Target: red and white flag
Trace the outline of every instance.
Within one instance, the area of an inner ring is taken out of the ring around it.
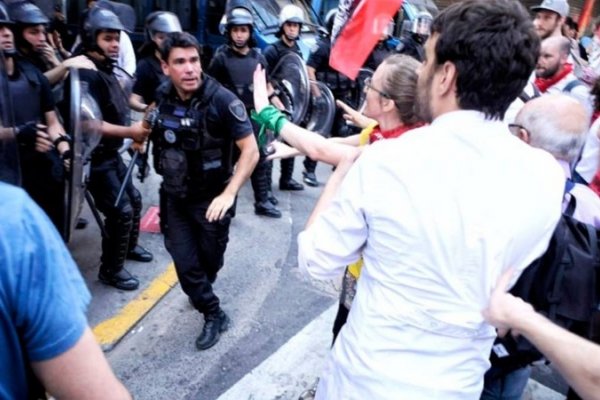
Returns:
[[[340,0],[332,34],[332,48],[329,61],[330,66],[352,79],[356,78],[360,69],[379,40],[382,34],[388,26],[392,18],[402,5],[402,0]]]

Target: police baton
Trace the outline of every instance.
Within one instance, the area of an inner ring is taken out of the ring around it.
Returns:
[[[140,150],[136,150],[132,156],[131,160],[114,204],[114,207],[117,208],[125,190],[127,184],[130,178],[137,159],[140,153]],[[157,110],[154,103],[147,107],[142,123],[142,126],[146,129],[151,129],[154,125],[157,119],[158,115]],[[143,167],[147,167],[147,156],[146,154]],[[148,141],[149,146],[149,138]]]

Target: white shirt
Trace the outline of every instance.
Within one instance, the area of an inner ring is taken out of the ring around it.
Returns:
[[[574,98],[580,102],[591,115],[593,108],[593,100],[588,86],[584,84],[577,85],[567,92],[563,91],[570,82],[578,79],[572,71],[562,79],[551,86],[546,90],[545,94],[566,94]]]
[[[509,266],[521,271],[544,251],[560,215],[565,177],[559,165],[548,153],[530,147],[511,135],[502,121],[486,121],[482,114],[474,111],[457,111],[440,116],[429,126],[369,146],[348,173],[331,204],[298,239],[300,267],[317,279],[334,278],[342,273],[346,265],[363,255],[364,265],[348,320],[337,339],[318,387],[316,399],[363,399],[458,400],[479,399],[495,332],[480,315],[499,276]]]
[[[598,137],[600,126],[600,118],[598,118],[591,126],[586,138],[586,141],[582,150],[581,158],[577,163],[575,169],[586,182],[591,183],[594,176],[600,167],[600,141]]]

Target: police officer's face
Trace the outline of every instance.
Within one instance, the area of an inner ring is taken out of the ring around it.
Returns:
[[[295,38],[299,36],[300,26],[301,25],[295,22],[285,22],[283,26],[283,30],[286,36],[291,38]]]
[[[13,50],[14,48],[14,38],[13,34],[11,30],[8,26],[4,25],[5,26],[0,26],[0,49],[5,51],[8,50]]]
[[[163,32],[159,32],[157,31],[152,35],[152,39],[159,49],[160,48],[161,48],[167,36],[167,33]]]
[[[100,48],[104,53],[104,55],[112,59],[117,59],[119,54],[119,49],[120,31],[104,31],[97,35],[97,43]]]
[[[248,41],[250,37],[250,28],[246,25],[242,25],[240,26],[233,26],[231,29],[231,38],[234,43],[236,47],[244,47]]]
[[[42,49],[45,45],[47,41],[46,32],[44,25],[40,25],[30,26],[23,29],[23,37],[35,50]]]
[[[201,83],[201,74],[202,70],[198,50],[194,47],[185,48],[177,47],[173,47],[170,52],[167,62],[161,62],[162,68],[164,74],[170,78],[180,97],[184,100],[188,99],[199,87]]]
[[[556,13],[551,11],[546,11],[542,10],[537,12],[533,22],[536,32],[541,39],[544,39],[552,35],[555,30],[559,27],[561,21],[561,17]]]

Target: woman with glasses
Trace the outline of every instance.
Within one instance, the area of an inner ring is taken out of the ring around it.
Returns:
[[[275,153],[270,158],[282,158],[294,156],[300,153],[308,155],[311,159],[328,163],[337,167],[324,190],[319,202],[324,204],[335,190],[339,182],[360,152],[357,146],[362,146],[383,139],[397,138],[407,131],[422,126],[423,122],[416,113],[416,92],[417,76],[416,72],[419,62],[409,56],[401,55],[394,55],[387,58],[365,82],[365,106],[362,114],[340,101],[336,102],[345,112],[345,118],[363,129],[360,133],[344,138],[339,137],[328,139],[291,123],[284,123],[277,134],[294,148],[288,146],[280,142],[274,142]],[[334,341],[347,318],[362,264],[362,259],[348,267],[345,273],[338,312],[333,327]],[[269,121],[264,121],[265,107],[268,103],[263,73],[256,72],[254,83],[255,109],[261,113],[255,115],[255,120],[265,126],[269,126]]]

